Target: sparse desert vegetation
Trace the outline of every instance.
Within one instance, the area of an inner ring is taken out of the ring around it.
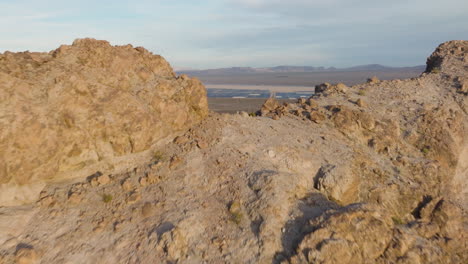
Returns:
[[[112,201],[113,197],[111,194],[103,194],[102,196],[102,200],[104,203],[108,203]]]

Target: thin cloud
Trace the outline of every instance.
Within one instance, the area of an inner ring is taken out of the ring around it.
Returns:
[[[397,0],[389,2],[361,0],[209,0],[196,2],[187,0],[174,1],[164,0],[142,0],[137,3],[120,0],[93,1],[89,0],[71,2],[55,0],[45,2],[32,0],[0,1],[0,52],[7,50],[17,51],[24,50],[48,51],[79,37],[91,37],[108,40],[117,45],[130,43],[136,46],[144,46],[155,53],[163,55],[175,66],[199,68],[237,66],[271,66],[284,64],[343,67],[357,64],[380,63],[394,66],[423,64],[431,51],[441,42],[453,39],[468,39],[468,2],[463,0],[430,1],[416,0],[411,1]]]

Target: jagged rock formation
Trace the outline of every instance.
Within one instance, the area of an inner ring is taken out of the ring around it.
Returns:
[[[331,85],[330,83],[322,83],[324,84],[317,85],[315,88],[315,93],[321,93],[329,95],[330,94],[334,94],[341,93],[345,94],[347,92],[348,88],[347,86],[342,83],[339,83],[335,85]]]
[[[197,80],[184,76],[176,77],[170,66],[162,57],[155,55],[140,47],[124,46],[111,46],[108,42],[91,39],[78,39],[71,46],[65,45],[48,53],[16,53],[6,52],[0,55],[0,169],[0,205],[20,203],[37,199],[37,195],[47,182],[86,176],[98,171],[109,171],[128,166],[141,156],[149,156],[153,146],[178,132],[182,132],[203,119],[207,114],[207,103],[204,86]]]
[[[199,124],[158,149],[151,158],[121,173],[97,173],[80,182],[50,184],[45,187],[36,203],[27,207],[0,208],[0,261],[11,263],[21,258],[31,262],[52,263],[273,263],[463,263],[468,262],[467,229],[468,127],[467,96],[461,89],[460,81],[468,76],[466,57],[468,40],[443,43],[431,57],[441,56],[439,70],[425,73],[421,77],[409,80],[379,81],[338,89],[340,85],[324,85],[323,91],[308,99],[302,99],[295,103],[281,104],[270,98],[259,112],[261,116],[211,114]]]

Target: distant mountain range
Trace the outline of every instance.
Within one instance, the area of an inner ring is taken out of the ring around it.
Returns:
[[[381,71],[418,71],[423,72],[427,66],[423,65],[408,67],[391,67],[378,64],[371,64],[367,65],[362,65],[346,68],[325,67],[303,66],[279,66],[262,68],[244,67],[239,67],[223,68],[199,70],[193,69],[176,69],[176,72],[180,74],[212,75],[229,75],[244,74],[267,73],[281,73],[304,72],[358,72]]]

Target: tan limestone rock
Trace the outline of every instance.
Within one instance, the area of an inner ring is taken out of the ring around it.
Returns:
[[[124,46],[111,46],[108,42],[91,39],[78,39],[71,45],[65,45],[48,53],[35,53],[25,52],[0,54],[0,124],[2,128],[0,135],[0,204],[11,205],[36,200],[39,189],[31,187],[47,181],[87,176],[99,170],[105,174],[136,162],[139,157],[147,156],[154,145],[189,128],[208,114],[206,90],[199,80],[184,76],[176,77],[170,66],[161,56],[155,55],[142,48],[134,48],[130,45]]]

